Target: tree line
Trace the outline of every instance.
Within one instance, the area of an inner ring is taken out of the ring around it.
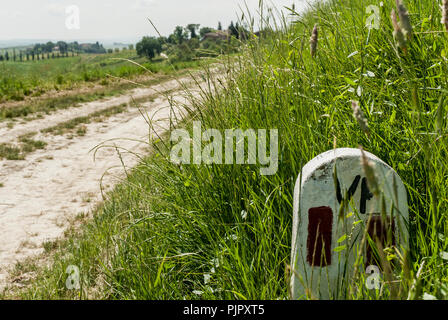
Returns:
[[[198,49],[203,49],[211,51],[230,50],[234,47],[228,43],[236,43],[231,39],[245,39],[249,33],[246,28],[239,24],[232,21],[227,30],[223,31],[222,25],[219,21],[217,28],[205,27],[200,28],[200,24],[189,24],[184,27],[180,26],[176,26],[172,34],[167,37],[155,37],[145,36],[136,46],[138,56],[145,56],[151,60],[163,52],[167,52],[170,57],[174,60],[190,60],[197,56]],[[220,33],[221,37],[211,40],[202,41],[208,33]],[[222,35],[227,33],[228,37]]]
[[[41,43],[36,44],[32,47],[21,50],[12,49],[12,54],[10,50],[0,51],[0,61],[21,61],[19,62],[28,61],[41,60],[58,58],[79,55],[79,53],[106,53],[106,51],[102,44],[98,42],[90,44],[84,44],[80,45],[77,41],[69,43],[62,41],[55,42],[48,41],[50,42],[39,44]]]

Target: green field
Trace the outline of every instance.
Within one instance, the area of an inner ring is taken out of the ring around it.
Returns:
[[[348,276],[336,299],[448,299],[448,165],[448,90],[448,35],[442,24],[438,0],[406,1],[414,31],[404,50],[396,47],[390,15],[396,1],[386,0],[381,10],[380,30],[365,28],[366,8],[372,2],[361,0],[331,0],[298,17],[298,22],[284,30],[279,20],[272,36],[261,40],[250,40],[236,62],[228,63],[227,88],[218,92],[213,89],[222,85],[212,81],[210,90],[201,101],[194,101],[192,117],[183,124],[191,133],[193,120],[201,121],[203,128],[227,129],[232,128],[275,128],[279,129],[280,167],[275,176],[259,176],[259,165],[235,166],[217,165],[201,166],[175,165],[169,160],[170,147],[168,138],[154,143],[154,151],[107,198],[94,212],[91,220],[80,215],[65,240],[45,244],[46,255],[52,259],[49,267],[41,267],[37,260],[17,265],[15,275],[31,271],[37,273],[25,290],[6,292],[7,297],[42,299],[288,299],[294,183],[303,165],[319,154],[335,147],[362,147],[380,157],[397,171],[406,185],[409,200],[411,255],[402,257],[389,250],[387,263],[394,263],[396,267],[381,291],[367,291],[362,273]],[[81,290],[68,290],[65,283],[68,265],[79,266],[81,273]],[[369,127],[368,135],[353,117],[351,100],[358,100]],[[310,52],[310,36],[316,22],[319,30],[318,46],[314,58]]]
[[[0,62],[0,103],[12,100],[18,101],[23,100],[29,96],[39,96],[51,90],[57,90],[72,89],[85,83],[99,82],[106,85],[108,80],[108,75],[128,79],[135,75],[144,74],[148,74],[148,71],[137,65],[124,60],[123,59],[131,60],[142,65],[151,72],[170,72],[194,65],[194,62],[175,63],[172,65],[166,61],[156,59],[151,62],[142,57],[138,57],[134,50],[126,50],[118,53],[108,54],[83,54],[73,57],[67,57],[45,60],[20,62],[6,61]]]

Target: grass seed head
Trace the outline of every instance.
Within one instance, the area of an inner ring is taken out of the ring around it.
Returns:
[[[317,24],[315,24],[313,29],[311,39],[310,37],[310,42],[311,56],[314,57],[316,53],[317,49],[318,39],[318,31]]]
[[[392,9],[391,16],[391,18],[394,30],[393,32],[393,36],[396,42],[396,46],[400,48],[404,51],[407,49],[406,38],[400,26],[397,21],[397,17],[396,13],[394,9]]]
[[[407,39],[411,39],[412,37],[412,26],[410,20],[409,14],[407,9],[403,3],[402,0],[396,0],[396,4],[399,18],[400,18],[400,26],[404,35]]]
[[[442,18],[441,23],[444,24],[446,30],[448,33],[448,0],[442,0]]]
[[[361,153],[361,162],[367,181],[370,190],[374,195],[378,196],[380,192],[379,191],[379,186],[375,172],[375,165],[373,162],[368,159],[362,147],[360,147]]]
[[[365,116],[358,103],[359,102],[353,101],[352,102],[353,115],[356,120],[361,128],[361,129],[365,134],[369,135],[370,133],[368,125],[368,122]]]

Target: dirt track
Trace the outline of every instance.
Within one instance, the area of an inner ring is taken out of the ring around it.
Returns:
[[[45,149],[28,154],[25,161],[12,161],[0,160],[0,182],[4,184],[0,189],[0,290],[7,283],[8,271],[16,262],[43,252],[43,242],[59,238],[68,226],[69,220],[82,212],[87,212],[101,200],[101,179],[104,173],[109,172],[102,182],[103,188],[109,189],[123,177],[123,168],[114,145],[120,148],[120,152],[127,167],[133,167],[139,160],[125,149],[140,154],[147,152],[149,131],[148,125],[138,108],[130,106],[126,112],[111,116],[103,121],[86,124],[87,130],[85,136],[75,136],[71,138],[66,135],[38,134],[35,138],[49,143]],[[80,106],[57,112],[40,119],[17,125],[9,130],[5,123],[0,123],[0,143],[16,141],[19,136],[44,129],[80,116],[85,116],[97,111],[130,102],[132,98],[137,99],[152,98],[150,102],[139,103],[140,110],[146,111],[148,117],[157,122],[156,131],[160,134],[168,128],[170,113],[170,101],[174,100],[180,104],[188,102],[183,97],[185,92],[179,82],[189,86],[194,95],[199,95],[199,88],[192,87],[192,83],[187,76],[142,89],[135,89],[124,95],[104,100],[87,103]],[[95,158],[92,149],[105,141],[111,147],[101,148]],[[181,113],[183,108],[177,107],[176,112]]]

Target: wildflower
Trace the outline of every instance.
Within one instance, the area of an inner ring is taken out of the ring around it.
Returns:
[[[443,260],[448,260],[448,252],[442,252],[439,254],[440,256]]]
[[[400,19],[400,26],[402,30],[405,37],[405,38],[410,39],[412,38],[412,26],[410,21],[409,14],[405,6],[402,1],[403,0],[396,0],[396,8],[397,6],[398,15]]]
[[[442,0],[442,18],[441,23],[445,25],[446,30],[448,33],[448,0]]]
[[[204,292],[199,290],[193,290],[192,292],[193,294],[201,296]]]
[[[436,300],[438,299],[434,296],[425,292],[422,297],[423,300]]]
[[[311,56],[314,57],[316,53],[318,41],[318,33],[317,24],[315,24],[312,32],[312,36],[311,36],[310,40]]]
[[[405,36],[402,30],[397,21],[397,18],[396,13],[394,9],[392,9],[391,16],[392,23],[394,28],[393,35],[397,45],[397,47],[401,48],[405,53],[407,48],[406,40]]]
[[[204,274],[204,284],[206,284],[210,283],[211,277],[211,275],[209,274]]]
[[[370,134],[367,120],[364,115],[364,114],[359,106],[358,102],[354,101],[352,101],[353,116],[357,121],[362,131],[368,135]]]

